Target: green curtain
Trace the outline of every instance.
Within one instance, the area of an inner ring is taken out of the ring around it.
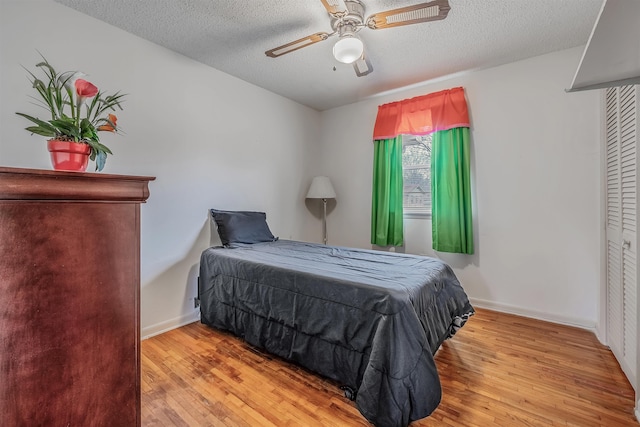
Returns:
[[[380,246],[403,246],[403,184],[402,161],[402,135],[395,138],[374,141],[373,187],[372,194],[371,243]]]
[[[470,254],[474,252],[471,204],[469,136],[469,128],[461,127],[433,133],[431,158],[432,218],[432,233],[433,249],[438,251]]]

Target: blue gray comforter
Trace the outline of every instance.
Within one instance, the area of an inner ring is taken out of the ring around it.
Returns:
[[[212,247],[202,253],[200,268],[201,321],[210,326],[230,331],[252,344],[339,382],[356,392],[355,403],[363,416],[378,427],[403,426],[431,414],[441,401],[441,389],[433,355],[445,339],[453,335],[473,313],[473,308],[450,267],[437,259],[419,256],[281,240],[227,248]]]

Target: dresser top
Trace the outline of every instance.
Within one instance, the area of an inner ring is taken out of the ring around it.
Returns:
[[[145,202],[149,195],[148,183],[156,177],[107,174],[97,173],[73,172],[46,170],[0,167],[0,201],[7,200],[75,201],[98,202],[129,202],[140,203]]]

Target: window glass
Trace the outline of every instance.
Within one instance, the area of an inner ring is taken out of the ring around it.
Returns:
[[[431,190],[430,173],[431,151],[431,135],[419,136],[407,135],[403,135],[403,208],[405,214],[430,215],[431,211]]]

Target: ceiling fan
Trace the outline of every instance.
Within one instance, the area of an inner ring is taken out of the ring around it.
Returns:
[[[358,77],[367,75],[373,71],[373,67],[364,52],[363,42],[357,37],[357,32],[366,27],[375,30],[439,20],[446,18],[450,9],[448,0],[436,0],[377,13],[364,19],[365,7],[361,0],[320,0],[326,9],[331,18],[332,33],[318,32],[264,52],[267,56],[275,58],[327,39],[332,36],[337,34],[339,38],[333,49],[334,56],[338,61],[353,65]]]

